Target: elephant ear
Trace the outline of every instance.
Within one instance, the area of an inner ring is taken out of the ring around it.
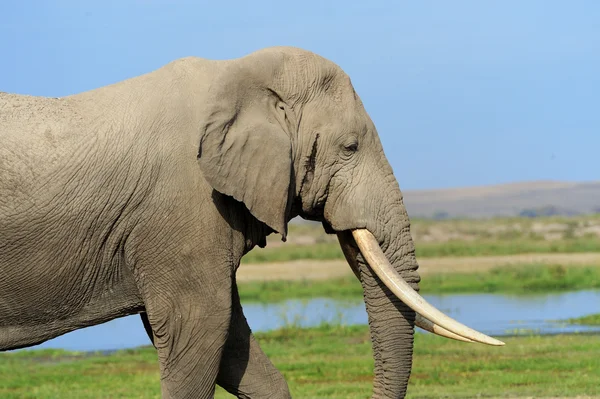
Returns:
[[[241,90],[238,86],[217,92],[202,123],[198,157],[198,161],[205,178],[214,189],[239,201],[243,202],[252,215],[275,231],[281,234],[284,241],[287,234],[287,219],[291,204],[292,172],[293,166],[292,153],[290,109],[273,90],[265,89]]]

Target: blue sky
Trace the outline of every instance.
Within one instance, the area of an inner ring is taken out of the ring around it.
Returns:
[[[594,1],[384,1],[324,1],[280,2],[259,0],[232,2],[126,0],[94,2],[74,1],[25,1],[0,3],[0,91],[56,97],[76,93],[148,72],[177,58],[190,55],[220,59],[235,58],[269,45],[291,45],[309,49],[336,62],[348,73],[378,129],[388,157],[403,190],[493,184],[516,181],[544,179],[585,181],[599,179],[600,165],[600,2]]]

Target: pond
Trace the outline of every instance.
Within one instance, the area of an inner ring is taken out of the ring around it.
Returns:
[[[491,294],[424,295],[429,302],[447,314],[469,326],[487,334],[497,336],[534,333],[539,334],[574,333],[579,332],[600,332],[600,326],[596,327],[567,324],[553,321],[583,316],[600,312],[600,290],[520,296]],[[367,324],[367,316],[363,301],[340,301],[324,298],[317,298],[305,301],[292,300],[273,304],[244,304],[244,312],[249,323],[254,331],[264,331],[281,328],[287,325],[302,326],[315,326],[324,322],[349,324]],[[75,331],[31,348],[58,348],[83,351],[120,349],[150,344],[139,317],[135,315],[111,321],[104,324]]]

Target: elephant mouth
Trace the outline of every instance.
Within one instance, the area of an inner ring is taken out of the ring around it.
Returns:
[[[446,315],[427,302],[423,297],[408,284],[389,262],[372,233],[365,229],[357,229],[350,232],[357,247],[350,245],[346,238],[340,240],[344,254],[355,275],[360,279],[359,267],[356,262],[357,248],[364,258],[368,265],[393,294],[416,313],[415,325],[440,336],[466,342],[476,342],[496,346],[503,346],[503,342],[472,329]]]

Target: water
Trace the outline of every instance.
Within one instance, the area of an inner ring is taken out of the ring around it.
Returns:
[[[551,321],[583,316],[600,312],[600,291],[580,291],[576,292],[520,296],[490,294],[479,294],[425,295],[426,299],[440,310],[469,326],[487,334],[497,336],[530,333],[546,334],[584,332],[600,332],[600,327],[572,325]],[[339,301],[323,298],[317,298],[306,301],[291,300],[286,302],[273,304],[244,304],[244,312],[249,323],[254,331],[265,331],[280,328],[287,325],[304,326],[314,326],[323,322],[351,324],[367,324],[367,316],[364,303],[360,301]],[[104,324],[75,331],[46,342],[34,348],[58,348],[83,351],[120,349],[150,344],[138,315],[114,320]]]

